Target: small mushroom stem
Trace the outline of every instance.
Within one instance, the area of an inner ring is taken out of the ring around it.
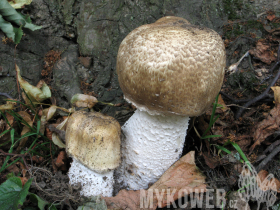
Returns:
[[[161,176],[172,164],[178,160],[182,152],[183,147],[188,126],[189,117],[174,115],[170,116],[152,115],[145,111],[136,110],[134,114],[125,124],[122,128],[123,132],[126,137],[122,144],[122,151],[123,159],[121,165],[116,172],[117,177],[116,181],[123,187],[133,190],[144,189],[148,188],[148,184],[156,182]]]
[[[108,172],[104,173],[98,173],[92,170],[91,170],[82,164],[77,160],[73,157],[73,161],[69,170],[68,174],[69,178],[69,182],[71,185],[75,185],[79,183],[81,183],[81,189],[80,194],[85,196],[87,197],[101,195],[105,197],[111,197],[113,193],[113,189],[114,181],[113,175],[114,171],[112,170]]]

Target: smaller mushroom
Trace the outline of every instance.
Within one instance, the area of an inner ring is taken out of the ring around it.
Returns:
[[[82,188],[80,194],[88,197],[100,195],[108,197],[112,196],[113,191],[114,179],[113,177],[114,169],[119,166],[121,160],[120,155],[120,149],[121,139],[120,141],[121,129],[119,123],[114,118],[95,112],[78,111],[78,112],[73,113],[69,119],[66,130],[66,152],[74,159],[68,173],[71,185],[81,183]]]

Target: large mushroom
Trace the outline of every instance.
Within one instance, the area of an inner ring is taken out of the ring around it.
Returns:
[[[120,160],[120,150],[121,142],[120,140],[121,128],[119,124],[114,118],[95,112],[88,113],[84,111],[79,111],[72,114],[68,121],[66,131],[66,152],[74,159],[68,173],[69,178],[72,185],[80,183],[82,188],[80,194],[88,197],[100,195],[109,197],[112,196],[113,191],[114,179],[113,177],[114,169],[119,166]]]
[[[138,108],[133,115],[125,124],[122,129],[126,138],[122,144],[123,159],[121,165],[117,170],[120,184],[134,190],[147,188],[149,183],[154,183],[181,155],[188,126],[189,117],[202,115],[212,103],[219,92],[223,81],[226,59],[224,43],[218,33],[211,29],[199,26],[191,25],[187,20],[177,17],[164,17],[152,24],[140,26],[127,35],[120,45],[117,57],[117,72],[120,85],[126,100]]]

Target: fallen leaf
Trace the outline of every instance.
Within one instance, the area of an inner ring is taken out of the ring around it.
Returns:
[[[23,187],[25,184],[28,180],[26,177],[18,177],[21,179],[22,185]]]
[[[1,134],[4,130],[6,126],[6,122],[2,119],[0,121],[0,132]]]
[[[62,140],[59,134],[55,132],[52,132],[52,140],[54,144],[61,148],[65,148],[66,146],[62,141]],[[65,120],[55,127],[59,130],[64,131],[66,130],[66,126],[69,118],[68,116]],[[63,133],[65,136],[65,133],[64,132],[60,132]],[[62,139],[65,140],[65,139],[66,138]]]
[[[52,140],[52,131],[48,128],[46,128],[45,134],[48,139]]]
[[[275,19],[276,15],[275,17],[275,14],[273,14],[269,15],[271,14],[267,15],[267,19],[271,21]]]
[[[187,154],[181,158],[166,171],[156,183],[148,189],[156,189],[160,191],[165,190],[165,195],[164,193],[161,203],[157,206],[164,207],[169,204],[169,201],[167,193],[167,189],[173,192],[175,189],[174,200],[176,200],[188,194],[197,190],[200,192],[206,192],[205,177],[200,171],[195,164],[195,153],[196,152],[192,151]],[[184,193],[180,195],[180,191],[183,191]],[[156,200],[158,197],[156,195]]]
[[[279,118],[280,112],[280,103],[279,103],[270,111],[266,119],[265,119],[256,125],[253,129],[255,131],[253,136],[254,142],[250,149],[250,152],[252,152],[256,146],[261,144],[268,136],[272,135],[275,131],[279,130],[280,122],[280,116]]]
[[[14,109],[15,103],[16,102],[7,101],[6,104],[0,105],[0,110],[10,110]]]
[[[32,161],[33,161],[38,164],[40,164],[44,159],[44,158],[40,156],[35,155],[33,156],[32,157]]]
[[[9,123],[9,124],[7,122],[6,126],[6,130],[8,130],[12,127],[13,127],[15,123],[14,118],[13,116],[8,113],[5,113],[7,119]],[[11,127],[9,126],[10,123]]]
[[[258,186],[264,191],[268,190],[272,190],[278,192],[279,194],[280,190],[280,181],[273,176],[272,174],[268,174],[268,172],[264,170],[261,170],[257,175],[259,179],[257,179],[258,183]]]
[[[39,131],[40,131],[41,134],[44,134],[45,133],[45,129],[47,122],[47,116],[49,112],[49,108],[45,108],[47,109],[43,109],[42,112],[40,127]]]
[[[66,163],[67,159],[67,155],[65,151],[60,151],[60,153],[59,153],[57,158],[55,162],[55,164],[57,167],[57,169],[60,169],[62,171],[67,171],[68,168],[67,167]]]
[[[76,94],[72,97],[71,102],[72,104],[77,107],[84,107],[91,108],[99,101],[93,96],[82,94]]]
[[[162,208],[170,204],[176,200],[184,196],[193,192],[206,192],[205,177],[198,169],[195,164],[194,158],[195,152],[191,151],[176,162],[164,173],[158,181],[151,186],[148,190],[144,190],[132,191],[122,190],[114,197],[104,197],[107,205],[108,209],[130,209],[134,210],[143,209],[143,203],[141,203],[141,197],[147,195],[151,199],[149,208],[154,210],[158,206]],[[169,198],[172,194],[172,199]]]
[[[212,169],[213,169],[219,165],[220,165],[220,161],[217,159],[216,159],[213,157],[207,154],[207,152],[204,152],[203,155],[205,162],[207,165],[208,166]]]
[[[12,1],[8,1],[11,6],[15,9],[21,9],[25,6],[23,5],[28,5],[33,1],[31,0],[16,0]]]
[[[19,165],[19,166],[22,173],[22,176],[25,177],[26,177],[27,171],[28,171],[26,167],[23,163],[19,162],[16,163]]]
[[[21,89],[22,87],[29,98],[29,99],[26,97],[24,93],[23,92],[23,97],[26,103],[26,104],[30,104],[30,99],[32,103],[33,102],[41,102],[46,99],[51,97],[51,93],[50,89],[47,85],[43,80],[39,81],[38,86],[38,87],[36,87],[30,84],[22,78],[20,74],[20,70],[18,66],[16,65],[17,78],[21,87]],[[38,88],[39,86],[41,88]]]
[[[270,62],[276,61],[277,58],[271,52],[271,47],[270,43],[267,40],[261,39],[256,43],[256,47],[255,48],[250,50],[250,54],[258,58],[263,62],[269,65],[272,63]]]
[[[223,110],[224,112],[228,110],[229,110],[229,109],[222,98],[221,94],[219,94],[218,101],[219,106],[217,106],[217,108]]]
[[[6,169],[8,173],[13,172],[15,174],[16,174],[20,173],[20,169],[19,168],[16,164],[13,164],[8,167]]]
[[[52,118],[56,111],[57,107],[58,106],[53,105],[49,107],[46,120],[48,121]]]
[[[275,86],[270,88],[273,90],[274,94],[274,98],[276,103],[279,104],[280,104],[280,87],[279,86]]]
[[[21,136],[22,136],[27,133],[31,131],[30,127],[32,127],[33,123],[33,122],[30,115],[26,112],[24,111],[21,111],[17,112],[29,126],[26,125],[22,123],[24,126],[21,132]],[[28,139],[28,135],[27,137],[21,139],[16,151],[18,152],[22,151],[21,150],[25,145]]]
[[[114,197],[102,197],[105,201],[108,209],[118,209],[135,210],[139,210],[144,208],[140,208],[140,190],[134,191],[122,190]],[[156,209],[157,205],[156,202],[153,202],[153,206],[154,205],[152,209]],[[144,192],[146,191],[145,189]]]

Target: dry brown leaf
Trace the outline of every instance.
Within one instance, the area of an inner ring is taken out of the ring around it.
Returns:
[[[23,178],[24,176],[25,178],[27,174],[27,170],[28,171],[26,167],[23,163],[19,162],[16,163],[19,165]]]
[[[167,192],[168,188],[172,193],[175,189],[174,197],[174,201],[188,194],[197,190],[200,192],[206,192],[205,177],[200,171],[195,164],[195,153],[196,152],[192,151],[187,154],[181,158],[167,170],[157,182],[148,189],[157,189],[161,193],[163,189],[165,193],[163,196],[162,202],[157,205],[163,207],[167,206],[169,203]],[[183,194],[179,193],[181,191],[185,192]],[[154,198],[157,199],[157,197]]]
[[[40,156],[35,155],[33,156],[32,157],[32,161],[38,164],[40,164],[44,159],[44,158]]]
[[[208,166],[212,169],[213,169],[219,165],[220,165],[220,161],[211,156],[206,153],[208,152],[204,152],[203,155],[205,162],[207,165]]]
[[[33,123],[33,122],[30,115],[25,111],[20,111],[16,113],[19,114],[31,127]]]
[[[5,113],[7,119],[10,125],[13,127],[15,122],[14,121],[14,117],[8,113]],[[6,126],[6,130],[9,130],[10,128],[10,127],[7,122]]]
[[[33,123],[33,122],[30,115],[26,112],[24,111],[20,111],[16,113],[19,114],[23,119],[25,121],[29,124],[28,125],[32,127]],[[20,151],[25,145],[28,139],[28,137],[24,137],[26,138],[21,139],[18,147],[17,148],[17,152],[21,152]],[[21,132],[21,136],[22,136],[27,133],[31,131],[31,129],[26,125],[25,124]]]
[[[275,86],[270,88],[273,90],[274,94],[275,103],[280,104],[280,87],[279,86]]]
[[[67,164],[66,166],[67,155],[65,151],[61,151],[58,155],[57,160],[56,158],[55,165],[58,167],[56,168],[62,171],[67,171]]]
[[[271,21],[274,19],[275,19],[276,15],[275,17],[275,14],[269,14],[268,16],[267,14],[267,19]]]
[[[6,102],[8,103],[1,105],[0,106],[0,110],[4,111],[5,110],[10,110],[14,109],[14,104]]]
[[[8,173],[13,172],[15,174],[16,174],[20,173],[20,169],[19,168],[16,164],[14,164],[10,165],[10,166],[6,168],[6,170]]]
[[[92,96],[84,94],[76,94],[72,97],[71,102],[72,104],[77,107],[86,107],[91,108],[99,101],[93,96]]]
[[[140,190],[134,191],[122,190],[114,197],[102,197],[105,201],[108,209],[117,209],[136,210],[142,210],[145,208],[140,208]],[[157,203],[155,202],[153,202],[153,210],[156,209],[157,205]],[[146,190],[143,191],[146,192]]]
[[[156,209],[157,206],[164,207],[176,200],[192,192],[206,192],[205,177],[198,169],[195,164],[194,158],[195,152],[191,151],[176,162],[162,175],[160,179],[147,190],[143,190],[133,191],[122,190],[114,197],[106,197],[104,198],[106,202],[108,209],[114,209],[118,208],[123,209],[131,209],[135,210],[142,209],[140,205],[141,197],[141,193],[145,192],[145,195],[149,195],[149,192],[153,192],[153,201],[152,209]],[[170,196],[170,191],[174,198],[171,200],[169,200]],[[157,199],[159,197],[163,198],[160,200]],[[157,196],[158,193],[160,196]]]
[[[46,127],[45,134],[48,139],[52,140],[52,131],[50,131],[50,129]]]
[[[272,176],[272,174],[268,174],[268,172],[264,170],[261,170],[257,175],[259,179],[257,179],[259,188],[263,190],[263,191],[270,190],[277,191],[279,194],[280,190],[280,181]]]
[[[22,185],[23,187],[25,184],[28,180],[26,177],[18,177],[21,179]]]
[[[223,110],[224,112],[228,110],[229,110],[229,109],[222,98],[221,94],[219,94],[218,100],[218,104],[221,105],[223,106],[221,108],[220,106],[216,108]]]
[[[2,119],[0,121],[0,132],[1,134],[4,130],[6,126],[6,122]]]
[[[280,120],[280,116],[279,118],[280,112],[280,104],[276,104],[276,105],[270,112],[267,118],[262,121],[256,125],[253,129],[255,132],[253,138],[255,142],[251,147],[250,150],[251,153],[254,150],[255,146],[260,145],[268,136],[272,135],[275,131],[279,130]]]
[[[274,61],[276,60],[276,56],[274,56],[271,52],[270,46],[269,42],[263,39],[259,40],[258,41],[255,48],[250,50],[250,54],[258,58],[263,62],[269,65]]]

